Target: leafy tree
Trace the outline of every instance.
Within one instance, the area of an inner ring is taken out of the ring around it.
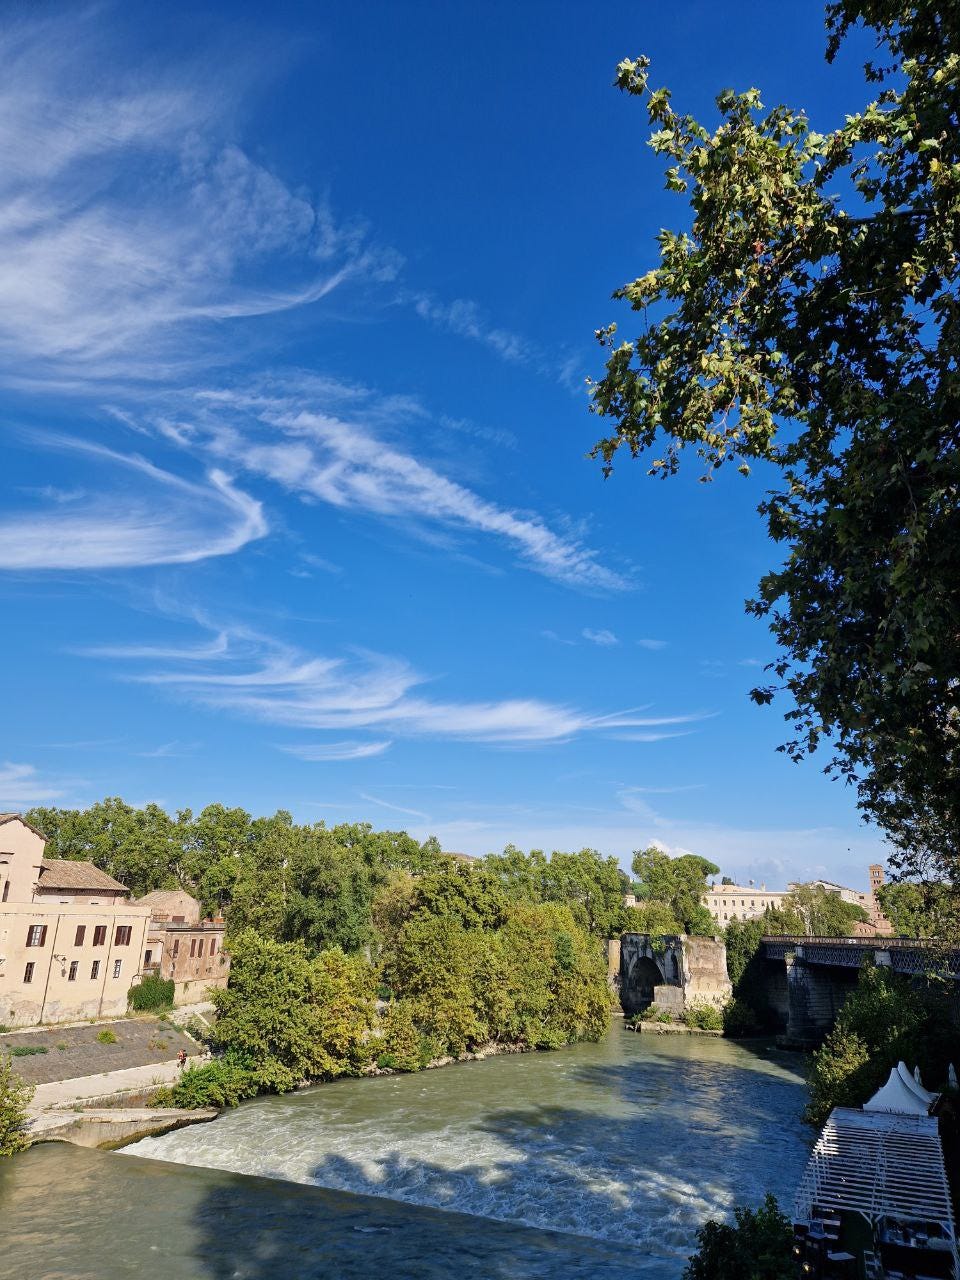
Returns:
[[[755,1210],[742,1207],[734,1208],[734,1224],[710,1220],[697,1231],[698,1251],[691,1258],[683,1274],[685,1280],[795,1280],[797,1268],[793,1253],[793,1234],[791,1222],[780,1210],[776,1199],[768,1193],[762,1205]]]
[[[852,936],[854,924],[868,921],[869,917],[865,910],[857,904],[844,901],[839,893],[815,884],[802,884],[794,887],[784,902],[784,911],[797,917],[803,926],[795,932],[824,937]]]
[[[718,873],[719,868],[704,858],[691,854],[687,854],[672,858],[661,849],[653,846],[634,854],[632,867],[638,882],[636,888],[641,910],[649,904],[658,904],[669,911],[670,917],[680,925],[678,932],[711,936],[716,930],[716,922],[701,901],[707,886],[707,877]]]
[[[24,1083],[13,1073],[11,1059],[0,1053],[0,1157],[11,1156],[27,1148],[30,1144],[27,1132],[27,1107],[33,1095],[33,1088]]]
[[[910,938],[938,938],[945,942],[956,940],[960,934],[960,923],[956,891],[952,885],[936,882],[902,881],[881,885],[875,894],[881,909],[893,925],[897,935]]]
[[[374,1019],[373,971],[361,957],[350,957],[334,949],[311,959],[302,943],[281,943],[261,938],[249,929],[236,937],[232,944],[232,963],[229,987],[211,993],[217,1010],[216,1043],[248,1064],[259,1088],[283,1093],[304,1082],[357,1073],[369,1058],[366,1042]]]
[[[765,111],[757,89],[718,95],[719,125],[712,129],[672,108],[668,89],[650,89],[647,59],[626,60],[616,69],[619,88],[646,101],[653,150],[667,158],[666,186],[690,199],[691,219],[685,231],[660,233],[660,262],[616,293],[643,317],[640,336],[620,342],[612,325],[597,333],[609,353],[605,376],[594,386],[592,409],[608,421],[611,431],[593,449],[608,471],[621,447],[635,456],[662,445],[649,470],[669,476],[692,447],[709,478],[731,462],[743,473],[760,460],[776,485],[760,505],[771,538],[785,547],[782,562],[763,578],[748,611],[766,620],[781,649],[770,683],[752,692],[757,703],[787,693],[790,736],[783,749],[798,760],[829,742],[828,771],[855,781],[863,811],[882,825],[910,865],[917,843],[951,852],[960,848],[960,533],[956,497],[960,473],[960,386],[957,382],[960,174],[960,8],[933,0],[839,0],[826,8],[831,61],[851,28],[861,22],[875,33],[881,60],[865,69],[876,97],[828,133],[814,132],[804,114],[781,106]]]
[[[39,807],[29,811],[25,819],[43,832],[48,838],[48,856],[89,860],[128,887],[135,897],[158,888],[175,888],[179,886],[175,869],[179,863],[182,840],[179,822],[154,803],[137,810],[118,797],[110,797],[82,811]]]
[[[578,924],[598,938],[605,939],[619,935],[625,928],[623,898],[629,887],[629,880],[614,857],[604,857],[594,849],[583,849],[575,853],[555,851],[547,858],[542,850],[533,850],[527,855],[513,846],[507,846],[502,855],[488,855],[484,862],[485,868],[498,878],[511,900],[535,903],[553,902],[564,903],[571,909]]]

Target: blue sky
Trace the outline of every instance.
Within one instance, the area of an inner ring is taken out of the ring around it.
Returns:
[[[856,57],[827,68],[820,6],[759,3],[654,5],[396,3],[311,5],[38,6],[5,27],[0,44],[0,376],[5,441],[0,539],[4,731],[0,752],[0,807],[85,804],[108,794],[178,808],[218,801],[310,821],[360,820],[439,836],[447,848],[479,853],[503,847],[598,848],[623,860],[650,842],[709,855],[731,874],[776,883],[817,873],[861,883],[882,845],[858,820],[851,792],[774,752],[784,728],[778,709],[755,709],[746,695],[774,651],[765,630],[742,609],[774,552],[755,513],[765,476],[698,484],[695,463],[666,483],[624,460],[608,482],[585,456],[601,425],[588,414],[583,380],[603,367],[592,330],[615,319],[632,328],[610,291],[654,264],[656,231],[685,219],[646,143],[644,111],[610,87],[617,61],[646,52],[679,107],[711,118],[713,95],[727,84],[805,108],[826,129],[864,98]]]

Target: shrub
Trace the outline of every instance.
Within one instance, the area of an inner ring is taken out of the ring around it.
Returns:
[[[46,1054],[50,1051],[44,1046],[34,1046],[14,1046],[9,1049],[10,1057],[22,1057]]]
[[[30,1145],[26,1129],[27,1118],[26,1109],[34,1091],[13,1073],[11,1059],[0,1054],[0,1157],[12,1155],[25,1149]]]
[[[733,999],[726,1004],[722,1012],[722,1025],[725,1034],[732,1038],[746,1036],[757,1032],[760,1028],[759,1018],[755,1011],[745,1000]]]
[[[165,980],[154,974],[143,978],[141,982],[130,989],[128,997],[130,1006],[137,1011],[149,1011],[173,1007],[174,997],[174,981],[170,979]]]
[[[118,1043],[118,1038],[114,1032],[109,1028],[105,1028],[98,1033],[96,1037],[97,1041],[102,1044],[113,1044]]]
[[[688,1027],[692,1028],[715,1031],[722,1031],[724,1026],[722,1012],[712,1004],[704,1002],[692,1004],[684,1010],[683,1021]]]
[[[153,1100],[153,1105],[193,1109],[212,1106],[219,1107],[232,1107],[259,1092],[256,1076],[249,1063],[240,1057],[229,1053],[203,1065],[187,1067],[173,1085],[158,1091]]]
[[[668,1010],[655,1010],[654,1016],[654,1020],[660,1023],[672,1023],[674,1020],[673,1016]]]

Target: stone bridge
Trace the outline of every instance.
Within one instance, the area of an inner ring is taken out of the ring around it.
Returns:
[[[849,991],[855,986],[861,966],[868,957],[877,965],[910,976],[922,976],[932,971],[956,979],[960,978],[960,950],[945,950],[931,941],[887,938],[870,939],[799,936],[768,936],[761,939],[760,954],[764,963],[764,991],[770,1007],[780,1018],[787,1043],[799,1047],[809,1047],[818,1044],[831,1027]]]
[[[619,994],[624,1013],[634,1015],[655,1002],[658,1008],[679,1015],[691,1004],[710,1003],[721,1007],[730,998],[731,988],[727,973],[725,945],[720,939],[679,935],[654,936],[643,934],[624,934],[619,943]]]

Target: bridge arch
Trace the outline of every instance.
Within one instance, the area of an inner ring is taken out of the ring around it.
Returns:
[[[658,965],[653,959],[643,955],[631,958],[626,983],[622,991],[624,1011],[628,1014],[640,1012],[654,1002],[654,988],[664,984],[664,977]]]

